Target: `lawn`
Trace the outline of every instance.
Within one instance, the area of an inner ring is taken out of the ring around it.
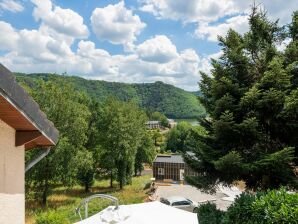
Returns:
[[[35,223],[35,218],[45,213],[55,212],[62,216],[71,223],[79,220],[79,216],[75,214],[74,210],[78,206],[82,199],[90,195],[98,193],[109,194],[119,199],[119,204],[128,204],[139,203],[144,202],[147,197],[145,187],[148,182],[150,182],[150,175],[143,175],[145,176],[135,177],[133,179],[132,185],[125,186],[121,191],[116,183],[113,188],[109,187],[109,180],[100,181],[96,181],[92,188],[90,193],[86,194],[83,187],[76,186],[71,189],[67,189],[63,187],[57,187],[53,189],[51,196],[48,197],[48,202],[46,207],[44,208],[37,202],[32,199],[30,200],[26,200],[26,224],[31,224]],[[89,216],[98,212],[110,204],[111,202],[104,199],[96,199],[89,203]],[[81,215],[84,216],[84,211],[82,207]]]

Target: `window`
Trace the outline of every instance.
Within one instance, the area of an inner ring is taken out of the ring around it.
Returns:
[[[182,205],[186,206],[184,205],[190,205],[190,202],[186,201],[179,201],[172,203],[172,206],[184,206]]]
[[[164,175],[164,168],[158,168],[158,175]]]
[[[180,204],[180,202],[174,202],[173,201],[172,206],[179,206]]]
[[[170,205],[170,202],[167,200],[163,198],[161,198],[160,201],[162,203],[167,204],[165,205]]]
[[[182,201],[181,200],[180,205],[190,205],[190,202],[186,201]]]

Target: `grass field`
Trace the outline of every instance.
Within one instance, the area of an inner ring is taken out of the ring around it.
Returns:
[[[125,186],[123,190],[119,190],[118,184],[114,184],[114,188],[109,188],[109,180],[103,181],[96,181],[92,188],[90,193],[86,194],[83,187],[77,186],[71,189],[67,189],[63,187],[58,187],[53,190],[51,196],[48,197],[48,202],[46,207],[44,208],[37,202],[33,200],[26,200],[26,224],[31,224],[35,223],[35,218],[45,213],[49,213],[53,212],[57,213],[62,216],[71,223],[79,220],[79,216],[75,214],[74,210],[78,206],[82,199],[90,195],[98,193],[109,194],[119,199],[119,204],[127,204],[140,203],[145,201],[146,197],[146,193],[145,187],[148,182],[150,182],[150,175],[144,175],[146,176],[134,177],[133,180],[132,185]],[[110,204],[111,202],[104,199],[96,199],[89,203],[89,216],[98,212]],[[84,211],[82,207],[81,215],[84,216]]]

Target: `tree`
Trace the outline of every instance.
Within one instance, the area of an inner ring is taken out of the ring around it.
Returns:
[[[199,177],[187,178],[190,183],[206,191],[212,191],[218,183],[231,184],[236,180],[244,180],[248,188],[253,189],[277,188],[282,185],[297,187],[297,180],[293,169],[297,164],[297,135],[298,131],[297,114],[298,109],[297,86],[297,43],[297,11],[293,17],[293,21],[290,27],[290,36],[292,40],[284,52],[278,51],[276,48],[286,36],[285,30],[278,26],[278,22],[272,22],[267,19],[265,12],[254,6],[249,19],[250,30],[246,34],[241,35],[231,29],[225,37],[219,37],[220,44],[224,55],[218,60],[212,60],[212,77],[202,73],[202,80],[199,87],[203,95],[199,98],[205,107],[210,117],[206,119],[201,119],[200,123],[207,131],[208,135],[198,135],[196,147],[191,150],[195,153],[196,158],[185,156],[191,167],[201,174]]]
[[[142,140],[142,144],[138,147],[135,160],[135,176],[136,176],[142,172],[144,168],[143,165],[145,163],[151,164],[156,154],[155,148],[153,142],[153,141],[149,133],[146,133],[143,138]]]
[[[96,149],[95,152],[96,168],[98,169],[98,173],[104,178],[109,178],[110,180],[110,186],[112,189],[113,185],[113,181],[116,174],[116,167],[114,159],[114,154],[109,151],[101,147],[103,146],[99,145]]]
[[[137,150],[142,143],[142,141],[146,128],[145,124],[147,119],[145,113],[139,109],[132,103],[122,102],[109,97],[103,105],[100,115],[100,122],[98,127],[100,132],[100,146],[113,158],[113,162],[117,171],[117,179],[120,185],[120,189],[122,189],[124,185],[130,183],[132,178]]]
[[[155,147],[159,146],[158,143],[159,140],[162,139],[163,136],[162,135],[160,132],[160,130],[156,129],[155,129],[151,131],[152,137],[153,138]]]
[[[159,112],[152,112],[154,113],[150,114],[149,119],[151,120],[155,120],[160,121],[162,126],[164,127],[168,127],[169,124],[168,121],[167,117],[163,114]]]
[[[78,183],[82,186],[84,186],[86,194],[88,191],[89,193],[90,188],[94,183],[94,176],[95,172],[94,165],[93,153],[87,150],[79,150],[74,161],[76,165],[77,173],[77,177]]]
[[[45,206],[51,187],[56,183],[63,183],[64,186],[72,186],[76,181],[76,171],[75,164],[73,161],[78,151],[83,149],[83,147],[87,140],[86,131],[87,133],[87,125],[90,114],[87,106],[88,98],[83,94],[74,90],[72,86],[65,82],[66,81],[61,77],[59,84],[51,80],[46,82],[42,81],[38,82],[34,89],[31,89],[30,92],[33,97],[38,103],[47,116],[55,125],[55,126],[59,131],[60,138],[56,146],[52,148],[49,154],[29,171],[26,175],[27,186],[33,187],[37,193],[41,193],[42,202]],[[26,155],[26,159],[28,160],[38,153],[38,150],[34,150]]]
[[[181,151],[179,152],[185,151],[185,141],[189,133],[189,132],[192,128],[191,124],[187,122],[179,122],[178,125],[173,128],[168,132],[166,141],[165,146],[165,150],[168,151],[176,152]]]

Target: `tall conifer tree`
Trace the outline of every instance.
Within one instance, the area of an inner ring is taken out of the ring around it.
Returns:
[[[202,175],[198,177],[188,177],[188,181],[199,188],[207,191],[214,190],[219,183],[230,184],[236,180],[244,180],[248,188],[253,189],[276,188],[282,185],[297,186],[297,180],[295,174],[295,166],[297,166],[298,128],[298,91],[297,87],[298,73],[298,12],[293,13],[293,20],[289,27],[278,27],[278,21],[272,22],[267,19],[265,12],[258,7],[253,7],[249,19],[250,30],[243,36],[230,29],[225,37],[218,37],[223,54],[219,60],[212,60],[211,77],[203,73],[200,87],[202,94],[200,100],[204,105],[209,116],[201,121],[202,126],[208,131],[208,135],[198,135],[196,147],[192,149],[197,158],[185,156],[188,163]],[[287,36],[291,41],[284,50],[277,50]]]

